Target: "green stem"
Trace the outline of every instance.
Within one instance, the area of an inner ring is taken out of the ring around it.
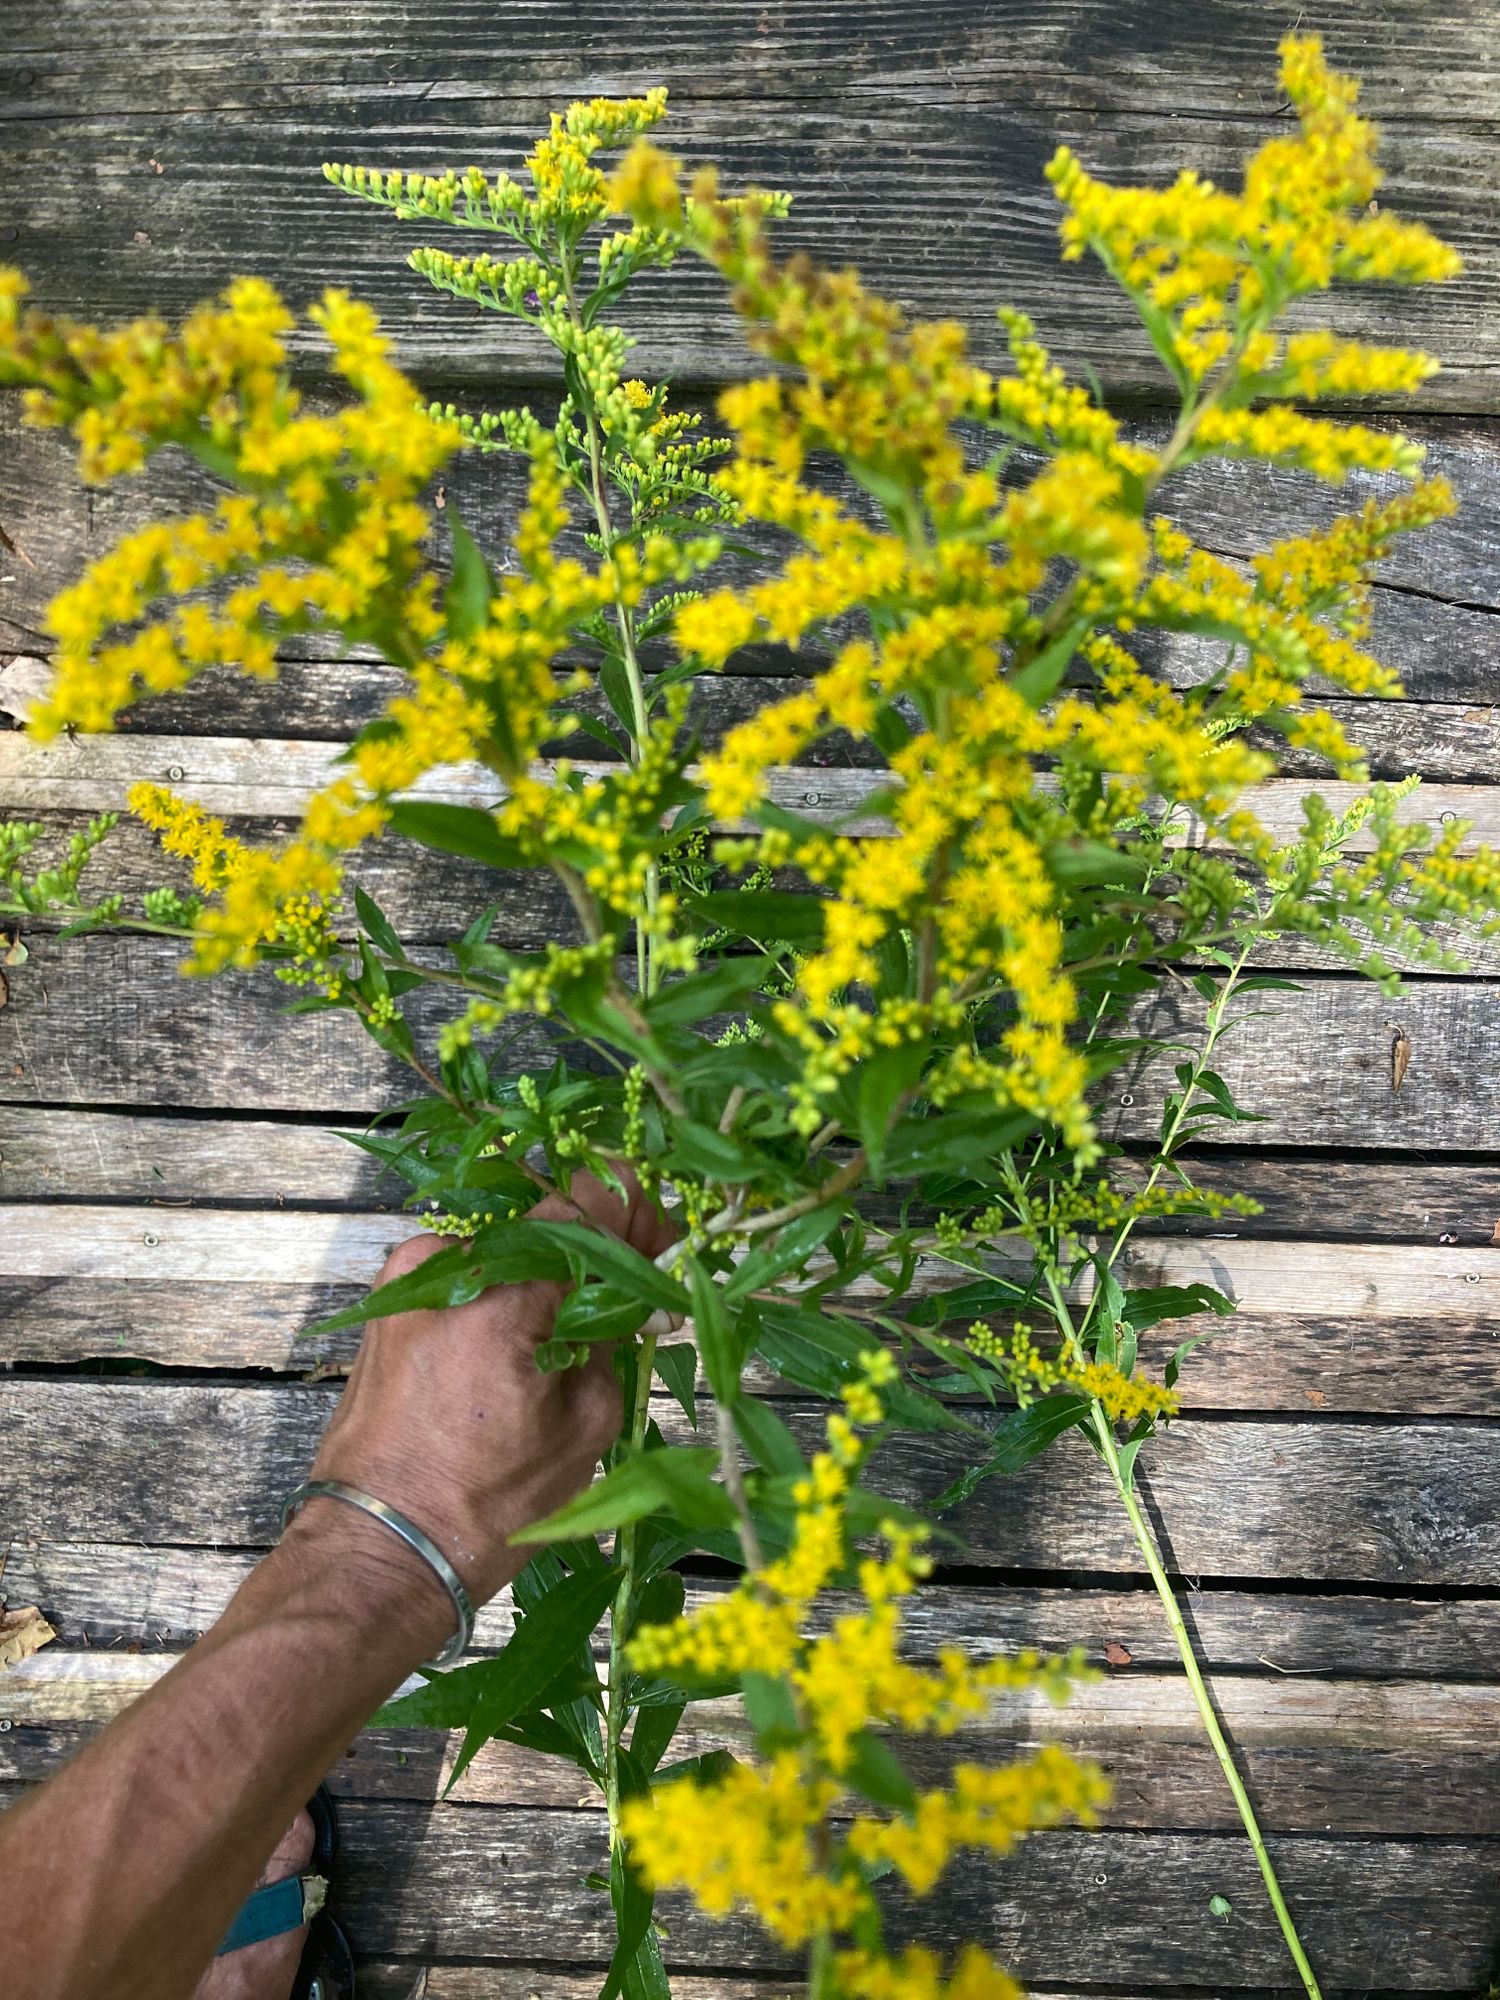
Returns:
[[[1321,1991],[1287,1905],[1252,1804],[1221,1725],[1153,1531],[1142,1510],[1133,1485],[1133,1466],[1128,1470],[1121,1462],[1118,1444],[1107,1414],[1095,1400],[1090,1409],[1089,1424],[1161,1603],[1201,1719],[1237,1809],[1290,1954],[1310,2000],[1322,2000]],[[1056,1272],[1049,1263],[1045,1275],[1058,1323],[1075,1358],[1084,1359],[1082,1346]]]
[[[833,1937],[827,1929],[819,1929],[812,1937],[809,1952],[807,1990],[809,2000],[829,2000],[834,1991],[833,1976]]]
[[[1154,1533],[1144,1514],[1130,1476],[1120,1462],[1118,1448],[1108,1417],[1096,1402],[1091,1412],[1091,1426],[1166,1616],[1201,1720],[1234,1801],[1287,1947],[1310,2000],[1321,2000],[1321,1991],[1284,1896],[1253,1807],[1200,1668],[1193,1642],[1159,1553]]]
[[[649,728],[644,682],[636,646],[633,620],[629,608],[616,598],[613,607],[621,648],[621,658],[630,694],[632,718],[631,762],[638,763]],[[584,400],[583,407],[589,459],[591,493],[598,530],[607,559],[613,547],[614,531],[604,484],[601,436],[597,416],[591,402]],[[653,860],[648,869],[645,896],[649,928],[643,933],[638,926],[636,943],[639,990],[645,995],[655,991],[656,974],[649,923],[654,918],[659,898],[659,867]],[[571,265],[565,261],[564,269],[566,298],[573,323],[580,335],[585,330],[575,299]]]
[[[629,1523],[619,1529],[617,1560],[624,1574],[611,1614],[606,1697],[605,1762],[605,1794],[612,1846],[624,1846],[619,1823],[621,1799],[620,1754],[627,1707],[625,1693],[626,1666],[624,1653],[636,1581],[637,1523]],[[639,1450],[644,1442],[657,1336],[653,1331],[642,1335],[636,1358],[637,1373],[628,1434],[631,1450]]]

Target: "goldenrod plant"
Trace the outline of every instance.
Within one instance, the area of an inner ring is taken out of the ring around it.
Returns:
[[[407,677],[281,846],[253,847],[191,802],[143,785],[129,803],[187,870],[136,910],[84,887],[107,820],[38,871],[39,825],[0,828],[0,913],[182,936],[190,974],[267,961],[311,1009],[345,1009],[420,1078],[421,1094],[362,1138],[453,1245],[326,1327],[545,1275],[572,1287],[539,1365],[562,1369],[611,1342],[628,1414],[599,1484],[535,1536],[511,1645],[396,1703],[391,1717],[467,1730],[458,1768],[492,1735],[573,1761],[606,1795],[619,1941],[602,2000],[665,1991],[654,1889],[689,1888],[712,1915],[745,1905],[808,1958],[813,1991],[863,2000],[1009,1993],[985,1955],[886,1950],[876,1879],[888,1867],[923,1894],[951,1855],[1101,1809],[1098,1779],[1057,1752],[917,1792],[884,1732],[949,1730],[1016,1685],[1064,1692],[1070,1662],[900,1662],[900,1608],[930,1559],[929,1524],[874,1489],[857,1426],[945,1433],[957,1476],[928,1506],[961,1539],[969,1496],[1068,1433],[1082,1432],[1128,1517],[1307,1993],[1318,1991],[1135,1488],[1138,1456],[1175,1412],[1177,1369],[1232,1303],[1207,1285],[1129,1289],[1121,1256],[1139,1224],[1246,1206],[1194,1186],[1184,1148],[1242,1110],[1213,1063],[1290,937],[1391,985],[1398,963],[1454,964],[1435,927],[1496,922],[1500,858],[1414,819],[1409,785],[1369,787],[1337,813],[1311,790],[1289,841],[1256,815],[1281,740],[1358,779],[1362,762],[1316,689],[1393,696],[1397,678],[1366,650],[1369,575],[1391,544],[1452,510],[1413,442],[1319,407],[1416,388],[1435,364],[1311,324],[1308,301],[1336,284],[1440,282],[1458,269],[1449,247],[1375,203],[1374,133],[1311,37],[1281,49],[1291,120],[1248,161],[1238,193],[1185,173],[1167,190],[1104,186],[1065,148],[1051,162],[1066,258],[1098,257],[1141,322],[1176,397],[1175,422],[1145,442],[1052,362],[1024,315],[1000,313],[1008,364],[982,366],[957,324],[913,321],[858,280],[773,251],[781,194],[724,195],[711,167],[688,175],[650,140],[666,95],[572,105],[526,159],[525,177],[326,168],[332,186],[395,213],[480,234],[481,255],[415,250],[414,271],[464,302],[517,319],[561,359],[562,398],[547,414],[423,406],[365,307],[334,290],[311,312],[350,397],[330,414],[305,406],[287,367],[293,316],[265,282],[241,279],[175,330],[151,319],[103,333],[26,308],[18,273],[0,284],[0,378],[25,385],[30,420],[72,430],[85,479],[117,478],[176,445],[226,484],[215,509],[129,535],[53,602],[54,680],[31,732],[106,729],[124,706],[222,665],[269,678],[286,639],[316,633],[374,649]],[[639,273],[692,253],[720,273],[764,371],[721,396],[722,440],[626,370],[630,343],[610,316]],[[412,953],[358,881],[358,850],[378,838],[557,879],[573,931],[535,953],[507,944],[503,898],[439,953]],[[1234,457],[1379,487],[1360,507],[1237,565],[1195,544],[1166,513],[1178,471]],[[1166,978],[1196,997],[1201,1025],[1170,1045],[1157,1141],[1129,1159],[1097,1129],[1099,1084],[1144,1048],[1139,1012]],[[527,1219],[540,1193],[628,1169],[675,1210],[680,1237],[654,1264],[602,1232]],[[528,490],[505,551],[483,551],[448,508],[446,574],[434,563],[430,484],[462,451],[519,453]],[[689,686],[754,644],[806,652],[801,687],[705,745],[686,726]],[[780,773],[834,730],[858,744],[869,788],[843,816],[799,810]],[[689,1703],[734,1688],[745,1696],[761,1761],[667,1760]],[[744,1581],[684,1623],[682,1562],[699,1551],[738,1565]],[[811,1445],[746,1378],[835,1401],[822,1449]],[[1217,641],[1214,665],[1168,677],[1145,634]],[[1186,1335],[1160,1381],[1137,1365],[1141,1333],[1180,1319]],[[514,1022],[553,1038],[553,1064],[514,1075]],[[422,797],[421,780],[457,764],[479,806]],[[837,1585],[861,1597],[818,1637],[819,1594]],[[608,1608],[607,1669],[596,1676],[590,1639]],[[572,731],[589,761],[546,757]],[[571,701],[597,687],[605,720]]]

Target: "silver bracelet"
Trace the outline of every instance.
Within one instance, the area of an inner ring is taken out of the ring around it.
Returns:
[[[345,1502],[387,1526],[431,1567],[451,1597],[458,1619],[458,1629],[452,1639],[438,1656],[426,1664],[432,1668],[444,1668],[457,1662],[464,1654],[472,1636],[475,1619],[474,1608],[460,1576],[435,1543],[407,1517],[388,1504],[342,1481],[317,1479],[300,1485],[288,1496],[281,1511],[281,1533],[306,1501],[315,1497],[328,1497]]]

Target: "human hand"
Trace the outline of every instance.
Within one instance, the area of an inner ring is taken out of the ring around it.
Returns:
[[[510,1547],[513,1533],[564,1503],[586,1484],[620,1428],[621,1408],[610,1347],[598,1346],[583,1367],[545,1374],[536,1366],[535,1349],[550,1334],[565,1288],[556,1282],[533,1281],[492,1288],[470,1304],[373,1320],[309,1477],[345,1481],[398,1508],[431,1537],[454,1564],[476,1605],[488,1600],[523,1568],[528,1552]],[[603,1226],[650,1258],[673,1241],[673,1230],[631,1180],[628,1204],[590,1176],[576,1175],[570,1198],[548,1197],[529,1213],[533,1218]],[[312,1501],[288,1531],[358,1533],[351,1511],[333,1500]],[[396,1247],[379,1275],[382,1285],[413,1270],[445,1246],[439,1238],[419,1235]],[[372,1521],[363,1546],[401,1560],[398,1539]]]

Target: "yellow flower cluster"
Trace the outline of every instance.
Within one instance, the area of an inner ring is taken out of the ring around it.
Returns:
[[[240,279],[173,333],[152,319],[107,334],[19,307],[23,287],[13,279],[0,293],[0,380],[28,382],[28,420],[72,428],[85,478],[105,480],[136,469],[159,447],[176,442],[246,490],[222,501],[212,513],[150,526],[124,539],[54,600],[47,621],[58,644],[53,689],[29,726],[44,740],[66,726],[102,731],[138,695],[180,687],[212,664],[270,676],[278,637],[322,629],[390,646],[405,665],[438,624],[420,555],[429,519],[414,497],[459,445],[458,432],[418,412],[413,387],[390,362],[373,313],[333,290],[310,315],[330,342],[334,363],[359,400],[333,416],[304,415],[287,380],[284,336],[293,322],[270,285]],[[182,600],[169,616],[149,615],[163,596]]]
[[[794,1536],[787,1555],[747,1575],[732,1594],[675,1625],[641,1630],[628,1645],[635,1670],[719,1678],[744,1673],[785,1677],[798,1720],[796,1736],[757,1767],[737,1766],[722,1779],[676,1781],[624,1806],[622,1822],[636,1863],[656,1887],[684,1887],[714,1917],[747,1906],[787,1946],[851,1929],[874,1916],[870,1884],[881,1863],[893,1864],[918,1895],[931,1888],[951,1857],[964,1848],[1003,1853],[1028,1830],[1069,1819],[1089,1824],[1107,1794],[1098,1773],[1050,1747],[997,1771],[959,1763],[948,1786],[913,1796],[910,1810],[888,1819],[860,1810],[837,1841],[828,1817],[859,1794],[859,1747],[872,1727],[943,1736],[984,1711],[998,1689],[1041,1688],[1060,1701],[1080,1663],[1021,1655],[980,1665],[955,1648],[943,1649],[934,1668],[918,1668],[900,1659],[901,1603],[928,1568],[917,1535],[893,1522],[884,1527],[887,1553],[856,1564],[862,1608],[837,1615],[826,1635],[810,1638],[804,1630],[817,1597],[850,1565],[843,1506],[866,1448],[854,1426],[879,1423],[896,1363],[887,1351],[862,1356],[862,1374],[844,1390],[844,1410],[827,1419],[827,1443],[795,1490]],[[937,1962],[921,1954],[895,1959],[847,1954],[850,1992],[943,1993]],[[978,1957],[961,1962],[951,1991],[1004,1994],[1003,1975]]]
[[[891,836],[872,844],[777,822],[745,856],[767,866],[796,865],[829,894],[822,945],[805,960],[777,1021],[806,1055],[793,1117],[811,1132],[844,1074],[876,1049],[952,1027],[973,994],[1005,991],[1015,1012],[998,1051],[961,1046],[923,1084],[934,1099],[979,1091],[1057,1122],[1071,1145],[1091,1144],[1051,852],[1071,834],[1106,839],[1158,800],[1190,811],[1213,839],[1264,860],[1269,842],[1237,799],[1274,766],[1231,732],[1264,717],[1350,776],[1362,766],[1332,717],[1300,709],[1303,685],[1315,674],[1357,694],[1395,692],[1395,678],[1355,644],[1364,575],[1391,535],[1442,510],[1438,487],[1271,554],[1249,577],[1145,514],[1165,471],[1207,451],[1297,466],[1336,482],[1354,468],[1413,476],[1421,455],[1401,437],[1251,402],[1264,395],[1345,395],[1416,387],[1432,366],[1420,353],[1363,346],[1317,329],[1279,336],[1273,316],[1298,290],[1387,267],[1413,282],[1448,274],[1454,260],[1424,232],[1349,212],[1370,177],[1370,133],[1310,42],[1288,42],[1282,57],[1302,128],[1252,160],[1241,197],[1186,176],[1168,193],[1102,187],[1065,154],[1054,166],[1070,253],[1092,244],[1136,297],[1193,385],[1223,361],[1215,389],[1196,388],[1170,459],[1124,440],[1116,419],[1053,365],[1024,315],[1002,313],[1016,373],[997,382],[971,364],[956,327],[913,324],[846,274],[775,262],[753,203],[730,209],[703,175],[684,200],[674,162],[638,146],[621,198],[665,210],[731,282],[757,348],[797,372],[737,385],[720,400],[737,452],[721,479],[748,517],[791,532],[804,544],[768,579],[685,605],[673,630],[681,651],[714,668],[751,641],[795,646],[862,611],[872,636],[848,639],[810,684],[730,732],[702,768],[710,808],[722,823],[756,821],[770,773],[837,728],[868,737],[899,699],[915,702],[925,725],[889,760],[891,781],[871,805],[888,816]],[[1148,627],[1230,639],[1240,656],[1212,692],[1178,691],[1141,669],[1115,636]],[[954,423],[973,416],[1048,454],[1029,484],[1003,495],[992,473],[966,471]],[[915,1001],[865,1003],[883,941],[898,931],[917,937],[924,977]],[[811,455],[832,450],[879,501],[887,521],[873,528],[804,477]],[[1039,764],[1060,772],[1062,798],[1096,797],[1085,829],[1036,782]],[[1094,691],[1049,699],[1073,650],[1095,669]]]
[[[1143,1417],[1172,1417],[1181,1405],[1175,1392],[1145,1377],[1126,1374],[1112,1364],[1095,1359],[1079,1361],[1062,1354],[1044,1357],[1035,1349],[1029,1329],[1019,1324],[1008,1337],[1000,1334],[983,1322],[975,1322],[968,1331],[967,1345],[985,1358],[1002,1374],[1024,1405],[1033,1395],[1061,1387],[1078,1389],[1098,1402],[1114,1422],[1130,1424]]]
[[[666,113],[667,91],[657,87],[638,99],[580,101],[551,116],[549,132],[526,158],[531,194],[507,174],[490,178],[477,166],[433,176],[334,163],[324,164],[324,177],[341,190],[389,208],[401,219],[428,219],[479,229],[497,230],[534,241],[538,226],[563,224],[578,235],[619,205],[610,201],[607,178],[593,162],[598,151],[615,148],[654,126]]]
[[[1023,2000],[1023,1989],[979,1947],[971,1944],[959,1951],[950,1973],[945,1978],[941,1960],[924,1946],[908,1946],[898,1954],[889,1955],[868,1951],[838,1953],[835,1963],[839,1987],[846,2000]]]
[[[1267,323],[1289,299],[1338,281],[1418,284],[1447,279],[1459,270],[1458,255],[1424,228],[1369,207],[1382,179],[1374,160],[1375,130],[1354,112],[1358,85],[1327,70],[1318,38],[1289,36],[1282,44],[1281,83],[1298,115],[1298,133],[1268,140],[1247,163],[1241,194],[1224,192],[1189,169],[1169,189],[1113,188],[1091,177],[1068,147],[1060,148],[1046,171],[1067,212],[1061,227],[1065,258],[1093,249],[1135,303],[1158,350],[1186,387],[1204,382],[1216,368],[1245,356],[1251,373],[1276,393],[1357,395],[1414,385],[1430,370],[1424,359],[1302,337],[1279,354],[1267,336]]]
[[[908,1815],[884,1820],[857,1819],[848,1834],[848,1850],[865,1865],[892,1864],[914,1895],[931,1892],[954,1853],[970,1849],[1004,1856],[1025,1834],[1069,1821],[1091,1825],[1102,1796],[1097,1773],[1050,1744],[1027,1758],[997,1769],[957,1763],[947,1787],[922,1793]]]
[[[197,947],[198,962],[209,971],[231,961],[248,964],[261,946],[276,943],[284,958],[278,974],[292,984],[318,983],[329,997],[337,997],[344,987],[332,908],[340,883],[338,867],[328,856],[300,842],[277,856],[250,848],[227,833],[222,821],[160,786],[138,783],[127,796],[131,811],[159,836],[164,851],[191,862],[196,888],[220,899],[211,911],[197,915],[206,934]]]

